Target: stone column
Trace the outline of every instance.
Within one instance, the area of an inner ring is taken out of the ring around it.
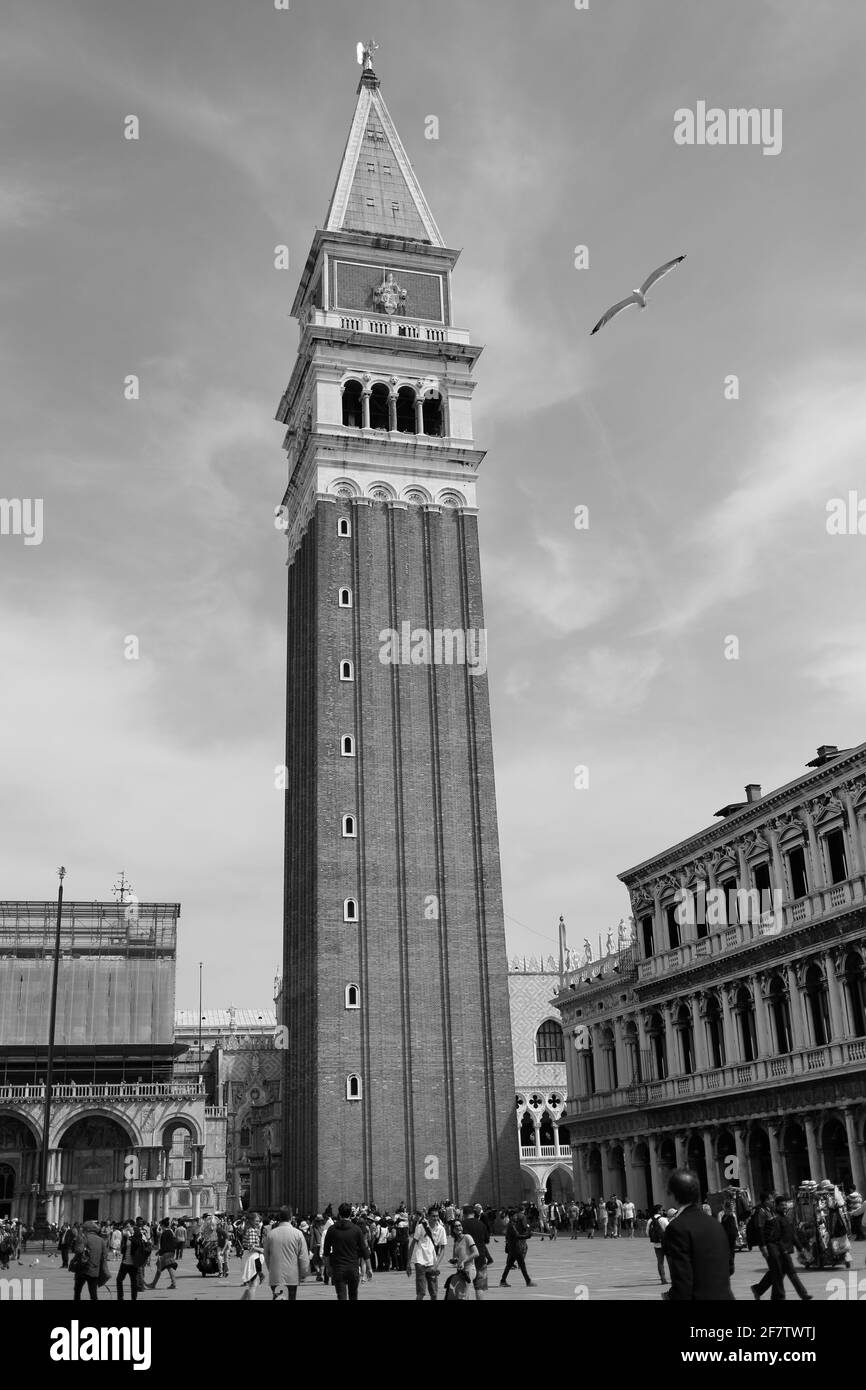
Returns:
[[[685,1168],[687,1165],[687,1143],[688,1141],[686,1133],[676,1133],[674,1136],[677,1161],[677,1168]]]
[[[817,1182],[823,1179],[823,1165],[818,1146],[816,1121],[812,1115],[806,1115],[803,1121],[806,1134],[810,1173],[811,1178]]]
[[[668,1077],[681,1075],[681,1069],[679,1061],[677,1041],[672,1019],[672,1005],[664,1003],[659,1006],[663,1015],[665,1030],[665,1038],[667,1058],[667,1071]]]
[[[774,827],[766,826],[765,832],[769,838],[770,842],[775,883],[771,883],[771,889],[779,892],[781,896],[778,900],[781,904],[788,896],[783,861],[780,849],[778,832]],[[774,907],[776,900],[774,897],[773,903]]]
[[[533,1114],[533,1137],[536,1159],[541,1160],[541,1155],[540,1126],[538,1119]]]
[[[841,1039],[847,1035],[846,1012],[836,971],[833,953],[829,951],[822,956],[825,969],[827,985],[831,1033],[831,1039]]]
[[[719,992],[722,1009],[722,1023],[726,1066],[734,1063],[738,1055],[738,1048],[736,1030],[736,1021],[733,1016],[728,987],[722,986]]]
[[[753,991],[757,1046],[758,1057],[768,1057],[771,1052],[771,1047],[766,1009],[761,986],[761,975],[751,976]]]
[[[362,428],[366,429],[370,429],[370,389],[364,389],[361,394],[362,416]]]
[[[389,393],[388,399],[389,431],[396,431],[397,427],[397,399],[396,392],[392,390]]]
[[[614,1019],[613,1024],[619,1088],[626,1088],[630,1083],[630,1068],[623,1033],[623,1020],[621,1016]]]
[[[741,841],[737,846],[737,851],[739,871],[738,874],[738,887],[747,890],[751,888],[750,877],[745,852],[745,847]]]
[[[559,1130],[558,1122],[552,1120],[553,1137],[554,1145],[554,1156],[557,1158],[561,1157]]]
[[[654,927],[653,931],[654,945],[654,953],[658,954],[664,951],[666,944],[664,915],[661,904],[661,891],[659,885],[654,885],[652,890],[654,906]]]
[[[789,1002],[789,1008],[792,1036],[792,1043],[794,1050],[800,1050],[808,1045],[807,1041],[806,1022],[804,1015],[805,996],[799,989],[795,970],[791,964],[787,963],[784,968],[788,986]]]
[[[573,1180],[573,1188],[575,1200],[579,1201],[583,1200],[582,1195],[582,1186],[581,1157],[579,1150],[581,1146],[572,1144],[571,1151],[572,1174]]]
[[[418,436],[423,434],[423,400],[420,394],[416,394],[414,406],[415,410],[415,432]]]
[[[649,1153],[651,1182],[653,1202],[664,1203],[664,1182],[658,1158],[656,1137],[651,1134],[647,1138],[647,1144]]]
[[[781,1125],[770,1123],[768,1129],[774,1188],[777,1194],[787,1191],[787,1175],[781,1154],[779,1140],[781,1132]]]
[[[715,1149],[715,1140],[713,1131],[707,1127],[703,1132],[704,1151],[707,1174],[708,1191],[717,1191],[722,1185],[720,1179]]]
[[[747,1147],[747,1131],[744,1127],[734,1126],[733,1131],[736,1151],[738,1178],[739,1185],[748,1187],[753,1197],[755,1196]]]
[[[847,1135],[852,1176],[854,1187],[862,1193],[866,1178],[861,1147],[858,1141],[853,1113],[851,1107],[843,1107],[843,1113]]]
[[[695,1071],[702,1072],[708,1070],[709,1066],[706,1032],[706,1024],[702,1009],[702,1002],[701,995],[697,994],[692,997],[693,1036],[695,1059]]]
[[[804,807],[802,812],[806,825],[810,851],[811,873],[807,876],[811,888],[818,889],[824,887],[826,883],[818,839],[812,815],[808,808]]]
[[[852,875],[862,873],[864,869],[864,847],[861,839],[856,809],[851,791],[847,788],[843,788],[842,793],[847,814],[851,860],[850,870]]]

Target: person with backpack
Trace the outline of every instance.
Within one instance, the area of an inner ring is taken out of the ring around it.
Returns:
[[[136,1302],[140,1286],[140,1276],[150,1248],[141,1234],[141,1226],[129,1219],[124,1225],[121,1241],[120,1254],[121,1261],[116,1280],[117,1299],[122,1302],[124,1297],[123,1288],[124,1280],[128,1278],[130,1287],[130,1298]],[[142,1218],[138,1218],[137,1222],[142,1222]]]
[[[605,1203],[606,1217],[606,1225],[605,1238],[619,1238],[622,1206],[616,1194],[612,1194]]]
[[[488,1279],[487,1268],[493,1261],[488,1249],[488,1245],[491,1238],[489,1228],[483,1217],[483,1211],[477,1204],[474,1209],[468,1206],[464,1208],[462,1225],[463,1233],[474,1241],[477,1251],[473,1281],[476,1299],[484,1301],[488,1290]]]
[[[668,1219],[664,1216],[661,1204],[654,1204],[652,1215],[646,1225],[646,1233],[655,1252],[658,1272],[661,1284],[667,1284],[668,1281],[665,1274],[665,1261],[662,1241],[665,1230],[668,1224]]]
[[[407,1277],[411,1277],[413,1266],[415,1271],[416,1301],[423,1301],[426,1292],[432,1302],[437,1300],[439,1272],[447,1241],[447,1233],[435,1207],[429,1207],[426,1218],[419,1214],[412,1241],[408,1251],[406,1271]]]
[[[98,1296],[98,1288],[101,1283],[107,1282],[107,1260],[108,1254],[106,1242],[99,1234],[97,1223],[88,1219],[84,1224],[74,1245],[72,1259],[69,1266],[74,1275],[73,1301],[81,1301],[83,1287],[87,1286],[90,1299],[95,1301]]]

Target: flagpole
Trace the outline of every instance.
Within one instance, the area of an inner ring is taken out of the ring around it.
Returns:
[[[42,1135],[35,1228],[36,1237],[44,1241],[48,1231],[47,1210],[47,1193],[49,1146],[55,1043],[58,978],[60,954],[63,893],[63,880],[67,871],[62,866],[58,870],[59,881],[49,1023],[49,1032]]]

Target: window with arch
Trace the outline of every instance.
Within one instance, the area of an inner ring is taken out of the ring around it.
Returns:
[[[342,817],[342,833],[343,837],[350,838],[356,837],[356,818],[352,814],[347,814]]]
[[[688,1007],[684,1004],[678,1008],[676,1019],[676,1027],[679,1037],[682,1070],[684,1074],[692,1074],[695,1070],[695,1063],[691,1013]]]
[[[806,896],[809,891],[809,886],[805,846],[797,845],[788,852],[788,869],[791,888],[791,898],[796,899]]]
[[[759,894],[758,905],[758,915],[762,916],[765,912],[771,911],[773,904],[770,866],[768,862],[763,862],[755,866],[753,873],[753,883]]]
[[[829,882],[834,884],[845,880],[848,876],[848,869],[845,836],[841,827],[829,832],[824,839],[825,861],[827,866]]]
[[[345,382],[342,391],[342,422],[344,426],[361,428],[362,422],[362,385],[359,381],[351,379]]]
[[[340,680],[346,682],[354,682],[354,668],[351,660],[342,660],[340,663]]]
[[[655,954],[654,937],[654,923],[652,915],[644,915],[640,920],[640,924],[644,956],[647,960]]]
[[[369,410],[370,428],[387,431],[389,427],[390,416],[389,405],[389,387],[383,383],[376,383],[372,388],[370,393]]]
[[[351,757],[355,756],[355,744],[353,736],[349,735],[343,735],[341,741],[341,756]]]
[[[411,387],[403,386],[397,391],[396,412],[397,428],[399,432],[416,433],[415,399],[415,392]]]
[[[817,1046],[823,1045],[830,1041],[831,1032],[828,995],[826,981],[818,965],[813,962],[805,971],[805,993],[808,1004],[808,1011],[813,1043]]]
[[[423,431],[426,436],[435,437],[442,437],[444,433],[443,399],[441,394],[435,391],[429,393],[424,399],[422,405],[422,411]]]
[[[248,1124],[241,1125],[239,1136],[239,1144],[242,1149],[248,1149],[251,1145],[251,1130]]]
[[[706,999],[705,1021],[710,1067],[715,1068],[723,1067],[726,1063],[723,1021],[723,1015],[719,997],[712,992]]]
[[[358,906],[357,900],[351,897],[344,900],[344,922],[349,922],[353,923],[359,921]]]
[[[349,519],[341,516],[338,520],[337,529],[337,533],[338,537],[345,538],[351,536],[351,523]]]
[[[536,1062],[543,1063],[564,1062],[565,1058],[563,1035],[561,1026],[556,1020],[548,1019],[543,1022],[537,1031],[535,1040]]]
[[[671,904],[665,907],[665,913],[668,935],[668,941],[669,949],[674,949],[680,945],[680,933],[679,924],[677,920],[677,904]]]
[[[346,1079],[346,1099],[350,1101],[360,1101],[362,1097],[362,1085],[360,1076],[357,1074],[349,1074]]]
[[[650,1015],[647,1024],[647,1033],[650,1044],[650,1049],[653,1060],[656,1080],[666,1080],[668,1073],[668,1066],[665,1025],[661,1014],[657,1011]]]
[[[791,1028],[787,991],[781,976],[777,974],[772,977],[767,994],[775,1037],[776,1052],[780,1055],[789,1053],[792,1047]]]
[[[345,1008],[348,1010],[355,1010],[360,1009],[360,987],[356,984],[352,983],[345,986]]]
[[[735,1010],[739,1022],[740,1038],[741,1060],[745,1062],[755,1060],[757,1056],[757,1044],[754,1001],[747,987],[742,986],[737,990]]]
[[[339,597],[338,601],[340,607],[351,608],[353,603],[352,596],[352,591],[347,587],[339,588]]]

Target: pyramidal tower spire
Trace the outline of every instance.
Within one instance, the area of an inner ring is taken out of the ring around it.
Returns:
[[[297,357],[276,416],[284,426],[289,481],[279,511],[288,541],[284,943],[282,1004],[286,1029],[283,1150],[285,1200],[313,1212],[342,1197],[418,1208],[445,1194],[500,1207],[520,1199],[510,1021],[476,508],[476,480],[485,453],[474,445],[472,417],[474,366],[482,351],[454,321],[450,280],[459,253],[444,243],[381,94],[369,44],[365,45],[356,106],[325,225],[315,232],[292,308],[300,327]]]
[[[381,93],[379,80],[372,68],[372,54],[377,46],[370,41],[363,47],[364,67],[359,83],[356,107],[325,224],[327,231],[352,231],[409,238],[443,248],[444,243]]]

